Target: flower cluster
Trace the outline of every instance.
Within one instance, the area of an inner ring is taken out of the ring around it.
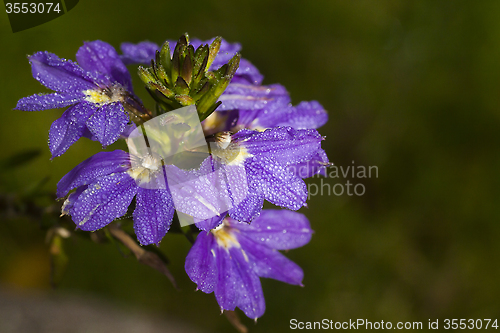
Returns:
[[[209,41],[191,40],[185,34],[178,42],[167,41],[160,47],[152,42],[122,43],[120,55],[111,45],[101,41],[86,42],[76,53],[76,62],[60,58],[49,52],[39,52],[29,57],[34,78],[55,92],[30,96],[19,100],[16,110],[33,111],[68,107],[52,125],[49,134],[49,147],[53,157],[60,156],[82,136],[99,142],[104,148],[121,138],[130,140],[151,121],[157,119],[171,124],[170,131],[157,131],[147,138],[149,154],[140,155],[133,149],[101,152],[83,161],[61,179],[57,186],[57,197],[65,199],[61,212],[72,217],[77,229],[96,232],[132,209],[134,230],[140,245],[159,244],[172,225],[176,213],[191,216],[199,233],[186,259],[185,268],[188,275],[201,291],[215,294],[221,310],[234,310],[237,306],[250,318],[258,318],[264,313],[265,305],[259,277],[272,278],[291,284],[302,285],[303,271],[278,251],[304,246],[311,238],[312,230],[306,217],[295,211],[306,205],[307,189],[304,178],[324,173],[329,160],[321,146],[323,138],[316,129],[327,122],[327,113],[317,101],[303,102],[293,106],[286,88],[278,84],[262,85],[263,77],[255,66],[239,55],[240,45],[229,43],[219,37]],[[171,151],[187,138],[177,134],[194,129],[184,118],[172,124],[173,111],[186,106],[195,106],[209,153],[201,156],[197,149],[188,149],[188,155],[198,156],[200,162],[189,167],[182,166],[178,158],[166,159],[149,150],[154,144],[166,147]],[[138,74],[156,104],[155,110],[148,110],[133,92],[131,78],[126,65],[139,65]],[[264,200],[286,209],[278,210],[263,210]],[[224,205],[219,204],[221,192],[225,199]],[[218,176],[214,178],[203,177],[216,172]],[[175,188],[174,183],[184,184]]]

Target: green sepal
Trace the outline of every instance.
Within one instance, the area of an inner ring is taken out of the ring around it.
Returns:
[[[172,62],[170,53],[171,53],[168,41],[163,44],[163,45],[160,51],[159,60],[160,60],[160,64],[163,69],[165,73],[171,72]],[[167,73],[165,79],[167,85],[171,85],[172,82]]]
[[[146,86],[147,90],[158,104],[157,109],[160,114],[188,105],[196,105],[200,121],[205,119],[221,104],[218,100],[235,74],[239,65],[240,55],[236,54],[228,63],[213,71],[209,70],[220,49],[222,38],[218,37],[209,45],[202,45],[195,50],[193,46],[189,44],[189,39],[187,33],[179,38],[172,54],[169,43],[165,42],[152,61],[150,68],[139,67],[139,76]]]
[[[221,43],[222,38],[219,36],[217,37],[216,37],[209,47],[209,55],[208,59],[207,68],[209,68],[213,62],[218,53],[220,49]]]

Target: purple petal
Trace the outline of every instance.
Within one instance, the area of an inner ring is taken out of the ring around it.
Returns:
[[[250,221],[259,213],[262,206],[264,197],[260,189],[256,190],[254,189],[260,187],[257,180],[247,173],[247,167],[243,164],[236,164],[226,165],[221,162],[219,168],[224,175],[226,185],[231,202],[231,207],[237,207],[230,212],[233,215],[242,208],[244,210],[239,213],[243,213],[248,218],[244,221]],[[241,219],[244,216],[240,216]]]
[[[122,137],[124,138],[128,138],[129,136],[136,128],[137,127],[135,123],[129,123],[131,124],[127,124],[124,130],[121,134]]]
[[[194,219],[196,225],[199,229],[203,231],[207,231],[207,232],[213,229],[214,229],[220,225],[225,217],[226,217],[227,213],[223,213],[223,214],[213,217],[209,219],[202,220]]]
[[[244,248],[249,260],[253,267],[254,271],[259,277],[270,278],[294,285],[301,285],[303,278],[303,270],[295,263],[276,250],[270,248],[262,243],[258,243],[246,237],[246,233],[240,233],[238,239],[243,249]]]
[[[264,244],[270,248],[280,250],[286,250],[300,247],[306,244],[310,241],[313,232],[310,226],[308,219],[302,214],[296,212],[285,210],[266,210],[261,211],[261,215],[250,224],[236,222],[230,223],[231,227],[239,229],[241,234],[257,243]]]
[[[230,83],[250,83],[256,85],[260,85],[263,80],[263,76],[255,66],[248,60],[241,58],[240,63],[235,75]]]
[[[57,185],[57,196],[60,198],[65,196],[71,189],[94,182],[98,178],[115,173],[125,172],[130,166],[129,154],[121,150],[116,150],[109,152],[100,152],[82,162],[74,168],[59,181]]]
[[[120,135],[120,139],[121,138],[126,140],[136,127],[135,123],[128,123],[123,131]],[[98,141],[97,137],[86,127],[82,136],[92,140],[93,141]]]
[[[233,268],[232,259],[228,252],[222,247],[215,245],[213,248],[213,254],[216,260],[217,278],[217,282],[215,285],[214,291],[216,299],[221,309],[226,310],[234,311],[237,305],[238,299],[238,292],[236,289],[241,285],[241,280]]]
[[[215,294],[218,302],[222,309],[233,310],[235,306],[239,308],[250,318],[257,318],[263,315],[265,308],[264,296],[262,290],[260,280],[250,264],[247,257],[242,248],[232,247],[227,251],[222,247],[218,247],[218,251],[216,251],[216,258],[218,266],[219,280],[215,290]]]
[[[275,84],[267,86],[257,86],[248,84],[230,83],[219,99],[223,103],[219,106],[218,111],[224,111],[236,109],[251,110],[257,110],[265,108],[268,104],[278,102],[286,104],[290,102],[290,98],[285,88],[279,84]]]
[[[237,124],[240,128],[244,128],[258,130],[262,130],[267,128],[267,124],[261,125],[261,119],[264,119],[274,115],[274,114],[281,113],[285,110],[291,108],[291,106],[289,98],[280,97],[272,101],[265,105],[262,109],[254,110],[247,110],[241,109],[237,110],[238,115]]]
[[[120,134],[124,131],[129,119],[121,103],[116,102],[102,105],[88,120],[86,124],[91,133],[96,137],[98,141],[102,144],[103,148],[115,142],[119,138]]]
[[[171,195],[168,190],[158,190],[139,188],[136,199],[136,207],[133,214],[134,220],[134,229],[138,239],[141,244],[144,245],[154,244],[158,245],[169,229],[173,218],[174,208]]]
[[[187,274],[192,281],[197,284],[198,289],[206,293],[210,293],[213,292],[218,281],[218,275],[215,255],[215,249],[216,245],[214,237],[212,233],[201,232],[197,237],[194,244],[186,257],[185,268]]]
[[[69,60],[61,59],[54,54],[46,52],[39,52],[29,57],[32,68],[33,77],[46,87],[55,91],[62,92],[79,92],[90,89],[96,89],[95,78],[85,71],[75,63]]]
[[[98,141],[95,135],[91,133],[89,129],[88,129],[86,125],[85,128],[82,134],[82,137],[84,137],[89,139],[93,141]]]
[[[280,163],[289,165],[309,160],[314,156],[321,147],[321,142],[323,139],[317,131],[312,129],[304,130],[296,130],[290,127],[279,127],[260,132],[246,130],[242,130],[232,136],[233,142],[239,142],[240,146],[245,148],[253,155],[267,156],[275,159]]]
[[[253,192],[251,191],[240,203],[229,210],[229,215],[233,218],[239,221],[248,222],[253,221],[260,213],[262,209],[264,202],[264,194],[257,192]],[[253,187],[252,190],[256,190]]]
[[[69,215],[72,209],[75,202],[82,193],[87,189],[87,185],[85,185],[77,188],[74,192],[70,194],[66,200],[64,202],[61,209],[61,213],[64,215]]]
[[[174,165],[167,165],[165,168],[168,181],[168,186],[172,195],[176,209],[181,212],[192,216],[198,220],[210,219],[224,214],[230,206],[230,200],[223,173],[215,170],[211,158],[206,158],[198,169],[186,170],[181,169]]]
[[[321,149],[309,160],[305,161],[292,165],[287,168],[289,170],[297,176],[304,179],[311,177],[318,174],[322,175],[326,177],[327,167],[329,165],[329,161],[325,151]]]
[[[102,228],[117,218],[122,216],[126,213],[129,206],[138,189],[133,179],[127,173],[117,173],[100,178],[95,182],[89,185],[87,189],[80,195],[74,204],[70,212],[73,220],[79,229],[87,231],[94,231]]]
[[[250,222],[259,215],[264,203],[264,195],[262,183],[259,177],[260,169],[258,165],[256,170],[253,169],[253,165],[245,163],[243,166],[234,165],[230,165],[223,167],[227,176],[227,183],[233,207],[229,211],[229,215],[233,218],[239,221]],[[241,177],[246,177],[246,182],[241,179]]]
[[[307,199],[307,187],[303,180],[287,170],[285,166],[277,162],[272,158],[264,156],[258,156],[249,161],[245,165],[247,170],[247,174],[251,174],[256,179],[258,183],[256,187],[249,189],[253,192],[257,188],[261,188],[266,200],[276,205],[293,210],[297,210],[304,206]]]
[[[328,115],[321,105],[315,101],[310,102],[302,102],[296,106],[287,106],[285,107],[281,106],[262,109],[256,117],[255,125],[259,128],[270,128],[278,126],[290,126],[296,129],[313,129],[318,128],[325,124],[328,119]]]
[[[120,47],[123,54],[121,57],[122,61],[127,65],[132,64],[137,64],[150,65],[151,60],[155,58],[155,53],[159,48],[157,44],[152,42],[147,41],[143,41],[136,44],[125,42],[127,43],[122,43]]]
[[[52,157],[56,157],[61,155],[75,142],[82,136],[85,128],[85,121],[95,110],[92,104],[81,102],[66,110],[61,117],[52,123],[49,133],[49,148],[52,154]]]
[[[109,44],[99,40],[89,42],[85,42],[83,46],[79,48],[76,58],[80,66],[87,71],[91,72],[95,72],[107,75],[131,92],[132,90],[131,76],[115,49]]]
[[[74,93],[65,93],[37,94],[27,97],[20,99],[16,105],[15,110],[30,111],[37,111],[60,108],[66,107],[84,100],[85,95],[79,91]]]

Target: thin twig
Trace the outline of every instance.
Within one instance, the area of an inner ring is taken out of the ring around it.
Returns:
[[[131,250],[136,257],[139,262],[149,266],[155,269],[166,276],[169,279],[176,289],[178,289],[177,285],[173,276],[168,269],[165,264],[158,255],[152,252],[146,250],[138,245],[136,241],[133,239],[117,225],[113,223],[108,226],[110,233],[126,247]]]
[[[244,325],[241,322],[237,314],[233,311],[224,311],[224,313],[226,317],[233,326],[241,333],[248,333],[248,328]]]

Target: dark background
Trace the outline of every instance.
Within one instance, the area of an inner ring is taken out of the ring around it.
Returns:
[[[218,35],[243,45],[242,55],[254,63],[265,76],[265,84],[280,82],[288,88],[294,104],[304,100],[317,100],[329,111],[330,121],[319,131],[327,137],[324,147],[336,166],[362,165],[379,167],[379,178],[353,180],[365,184],[365,196],[315,196],[301,212],[307,215],[316,233],[309,245],[286,254],[305,270],[304,289],[270,280],[262,280],[268,310],[256,326],[240,313],[244,323],[254,332],[288,331],[290,318],[309,322],[326,318],[338,321],[361,318],[373,321],[424,321],[449,318],[493,318],[500,313],[500,241],[500,176],[500,139],[500,2],[496,1],[205,1],[111,1],[83,0],[72,10],[54,21],[13,35],[6,14],[0,14],[0,93],[1,98],[0,137],[2,158],[31,149],[42,149],[42,154],[29,164],[1,171],[0,192],[13,198],[46,176],[51,176],[44,188],[54,192],[57,181],[76,164],[100,150],[99,143],[81,139],[62,156],[51,161],[46,141],[50,124],[61,115],[61,109],[30,113],[12,110],[19,98],[47,90],[32,78],[26,55],[46,50],[71,60],[83,41],[101,39],[118,48],[121,42],[149,40],[158,43],[185,33],[205,40]],[[0,226],[0,288],[13,297],[63,297],[76,294],[99,299],[95,304],[108,304],[105,309],[123,308],[186,323],[203,332],[231,332],[235,331],[219,312],[214,296],[192,291],[195,287],[182,268],[190,244],[180,235],[167,235],[160,248],[167,254],[182,291],[176,291],[162,275],[130,258],[123,258],[113,245],[99,245],[77,237],[65,242],[70,262],[58,291],[50,292],[48,248],[43,233],[31,219],[3,214]],[[136,90],[144,99],[148,98],[139,83]],[[28,313],[38,305],[26,301]],[[126,317],[109,316],[109,320],[124,321]],[[331,179],[332,185],[345,179]],[[54,320],[64,320],[53,312]]]

